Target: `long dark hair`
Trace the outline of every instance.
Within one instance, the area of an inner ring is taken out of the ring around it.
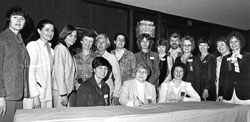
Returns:
[[[64,45],[67,49],[69,49],[70,52],[72,56],[73,55],[73,51],[66,45],[65,38],[69,35],[74,31],[77,31],[76,28],[71,25],[65,25],[62,30],[60,34],[59,35],[59,39],[58,43],[60,43]]]

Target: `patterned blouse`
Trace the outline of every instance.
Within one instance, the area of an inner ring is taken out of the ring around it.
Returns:
[[[92,62],[93,60],[96,56],[96,54],[92,52],[88,55],[83,57],[82,50],[81,52],[75,55],[74,57],[76,62],[77,68],[76,75],[77,73],[76,80],[79,81],[77,82],[81,84],[82,83],[91,77],[93,72],[92,66]]]
[[[130,51],[126,49],[125,50],[122,56],[118,61],[120,69],[121,75],[122,85],[124,81],[128,80],[133,79],[133,70],[135,69],[136,65],[136,59],[133,53]],[[112,49],[111,54],[115,55],[115,50],[113,50]]]

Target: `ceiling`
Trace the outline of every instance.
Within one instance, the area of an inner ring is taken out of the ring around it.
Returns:
[[[118,2],[120,3],[138,7],[145,8],[157,11],[164,13],[180,16],[184,17],[203,21],[231,27],[240,29],[245,30],[250,30],[250,0],[108,0],[111,1]]]

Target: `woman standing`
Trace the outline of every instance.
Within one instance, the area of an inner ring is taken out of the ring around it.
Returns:
[[[19,7],[15,7],[8,10],[6,14],[5,19],[4,31],[0,35],[0,122],[12,122],[15,113],[17,109],[23,109],[23,98],[28,96],[28,73],[29,59],[29,55],[26,49],[20,32],[25,26],[28,22],[28,15],[26,11]]]
[[[62,30],[59,36],[59,44],[57,44],[54,50],[55,54],[54,62],[54,86],[53,84],[54,89],[53,93],[54,101],[54,107],[58,108],[59,107],[66,107],[70,105],[69,100],[71,97],[71,93],[74,89],[74,85],[75,73],[76,69],[74,59],[71,53],[70,52],[69,47],[73,45],[75,42],[77,38],[77,33],[76,29],[72,26],[70,25],[66,25]]]
[[[159,91],[159,103],[175,102],[182,101],[200,101],[200,97],[189,82],[185,82],[183,79],[187,74],[187,69],[185,64],[181,63],[177,63],[172,67],[171,74],[173,78],[170,82],[166,82],[162,83],[162,85]]]
[[[139,35],[137,39],[137,44],[140,50],[139,52],[135,53],[136,60],[137,64],[144,64],[146,66],[150,69],[150,74],[148,76],[147,81],[152,84],[155,85],[156,89],[157,89],[159,85],[158,80],[158,79],[160,75],[159,63],[160,63],[158,54],[155,52],[151,51],[151,48],[153,44],[153,38],[148,34],[144,34],[144,33],[140,35]]]
[[[121,75],[121,77],[122,85],[124,81],[131,79],[133,79],[133,71],[136,65],[136,60],[134,54],[130,51],[125,48],[124,47],[127,41],[125,35],[123,33],[119,33],[117,34],[116,34],[114,42],[116,49],[111,51],[111,54],[115,55],[116,59],[117,58],[119,64]]]
[[[199,93],[201,97],[202,95],[203,100],[210,100],[215,101],[216,99],[216,90],[215,86],[216,72],[216,60],[215,56],[209,53],[208,50],[211,44],[209,40],[202,38],[201,37],[198,41],[199,49],[200,53],[199,60],[201,64],[200,71],[201,69],[201,80],[200,91]]]
[[[34,40],[31,41],[26,47],[30,56],[29,78],[30,98],[28,99],[24,99],[23,106],[24,109],[41,108],[52,108],[52,81],[53,59],[53,51],[50,45],[52,45],[48,42],[51,41],[54,35],[54,25],[50,20],[44,19],[40,21],[39,21],[33,35],[32,36]]]
[[[200,68],[200,62],[198,58],[199,57],[193,56],[193,54],[192,53],[195,48],[195,42],[193,37],[189,36],[186,36],[182,38],[180,42],[180,46],[182,50],[183,54],[179,57],[177,57],[175,63],[179,63],[181,62],[185,64],[187,68],[187,74],[185,78],[184,76],[184,80],[191,83],[191,84],[196,91],[197,92],[201,91],[200,90],[200,84],[201,79]]]
[[[217,63],[215,64],[217,64],[216,67],[216,94],[218,98],[219,86],[219,78],[221,66],[222,61],[223,57],[229,54],[230,54],[229,45],[229,43],[226,37],[221,37],[217,39],[217,49],[218,51],[221,55],[216,58]]]
[[[228,37],[230,48],[233,52],[225,56],[222,60],[219,87],[219,94],[218,101],[229,103],[245,105],[250,105],[250,77],[249,78],[250,70],[250,55],[249,53],[242,50],[242,49],[245,45],[245,39],[243,35],[241,33],[234,31],[229,34]]]
[[[91,77],[93,73],[92,64],[93,59],[97,56],[96,55],[92,50],[92,47],[95,39],[97,35],[94,31],[87,31],[87,32],[82,34],[81,37],[80,43],[82,44],[82,50],[77,54],[74,57],[76,61],[77,68],[76,73],[76,78],[77,82],[75,83],[79,84],[75,86],[77,87],[76,90],[78,87],[78,86]]]
[[[160,70],[159,83],[159,87],[166,79],[166,81],[170,81],[171,79],[170,71],[171,73],[170,65],[168,61],[169,58],[172,58],[169,56],[170,55],[166,53],[169,47],[168,40],[161,38],[163,39],[159,39],[156,43],[156,47],[159,57],[160,61],[159,66]]]

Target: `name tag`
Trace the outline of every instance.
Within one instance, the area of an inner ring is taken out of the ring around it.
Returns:
[[[154,57],[150,57],[150,60],[154,60],[155,58]]]

